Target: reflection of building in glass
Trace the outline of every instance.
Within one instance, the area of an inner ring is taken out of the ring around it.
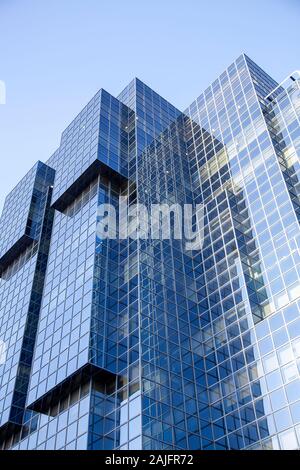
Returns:
[[[296,72],[280,86],[246,56],[242,54],[183,114],[139,80],[134,79],[116,99],[101,89],[62,134],[60,147],[46,164],[37,163],[7,198],[1,219],[0,264],[0,340],[6,344],[6,360],[0,367],[0,439],[2,448],[36,449],[300,449],[300,228],[300,128],[299,124],[300,104],[299,76]],[[99,239],[96,233],[97,207],[104,202],[117,206],[119,195],[127,196],[130,203],[205,204],[204,246],[200,251],[186,252],[183,241],[171,239]]]

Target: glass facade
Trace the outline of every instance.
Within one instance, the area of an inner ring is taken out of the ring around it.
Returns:
[[[300,449],[300,125],[300,76],[295,72],[279,85],[245,55],[241,55],[187,110],[181,112],[136,78],[116,98],[101,89],[63,133],[59,148],[46,163],[38,162],[7,198],[0,223],[0,339],[5,345],[6,358],[0,364],[0,446],[4,449],[84,449],[157,450]],[[204,242],[201,250],[187,251],[182,240],[173,238],[103,238],[98,234],[99,205],[110,204],[118,209],[119,196],[126,196],[127,205],[137,203],[149,207],[154,204],[204,204]]]

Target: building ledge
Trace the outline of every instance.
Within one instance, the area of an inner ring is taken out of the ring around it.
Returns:
[[[15,260],[28,248],[33,244],[36,240],[29,236],[25,234],[24,233],[17,241],[8,251],[6,251],[0,259],[0,277],[1,277],[3,273],[13,262]]]
[[[88,382],[95,377],[100,380],[105,384],[117,379],[117,375],[112,373],[109,371],[101,368],[90,363],[85,364],[85,365],[68,377],[62,382],[51,389],[35,401],[27,405],[27,409],[29,409],[44,414],[51,414],[51,409],[63,398],[69,395],[81,385]]]
[[[73,184],[66,189],[56,200],[52,201],[52,207],[60,212],[63,212],[82,192],[82,191],[100,175],[111,179],[117,182],[121,186],[127,183],[128,179],[99,160],[95,160],[77,179]]]

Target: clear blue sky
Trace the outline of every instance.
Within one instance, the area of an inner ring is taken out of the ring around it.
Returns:
[[[38,159],[45,161],[58,146],[61,132],[101,86],[115,96],[136,75],[183,111],[241,52],[245,52],[275,78],[280,81],[290,72],[300,68],[299,39],[300,0],[94,0],[0,0],[0,80],[6,81],[7,93],[7,105],[0,105],[0,156],[1,160],[0,187],[0,211],[5,196]]]

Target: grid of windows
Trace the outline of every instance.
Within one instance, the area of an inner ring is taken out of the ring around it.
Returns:
[[[28,310],[34,274],[36,259],[36,249],[34,247],[30,249],[30,254],[26,253],[29,259],[15,274],[8,279],[0,279],[1,290],[0,303],[1,301],[0,314],[1,321],[0,334],[1,340],[5,342],[7,354],[5,363],[1,366],[1,390],[0,394],[1,420],[1,425],[5,423],[9,418],[15,381],[18,367],[26,319],[24,312]]]
[[[128,122],[130,110],[118,100],[104,90],[100,90],[84,109],[79,114],[63,133],[59,149],[51,161],[56,171],[53,199],[54,204],[64,193],[97,159],[123,176],[127,176],[128,132]]]
[[[37,240],[40,234],[43,219],[45,200],[42,195],[44,190],[45,180],[53,183],[54,173],[52,168],[40,162],[38,162],[27,174],[7,197],[5,203],[0,221],[0,230],[1,234],[0,245],[0,258],[4,255],[25,235],[29,237],[33,240]]]
[[[297,345],[299,308],[295,301],[299,296],[299,227],[295,211],[282,174],[277,151],[265,117],[263,99],[277,84],[246,57],[242,56],[205,91],[188,110],[190,119],[188,144],[195,176],[194,180],[203,196],[207,212],[207,227],[203,252],[207,294],[203,307],[204,356],[215,448],[231,449],[250,448],[293,448],[299,446],[296,436],[298,432],[296,410],[287,405],[291,403],[283,382],[286,372],[276,358],[281,346],[290,352],[289,361],[295,365],[291,367],[291,380],[295,380],[295,391],[298,379],[297,354],[293,349],[291,333]],[[258,333],[268,326],[269,322],[282,321],[280,329],[261,340]],[[289,312],[294,311],[295,326],[285,325],[288,321],[282,308]]]
[[[30,222],[30,230],[32,234],[32,240],[39,239],[35,241],[20,254],[17,254],[12,263],[1,272],[0,287],[0,317],[1,321],[0,332],[1,340],[5,346],[6,354],[5,360],[1,361],[1,394],[0,398],[1,416],[1,426],[10,421],[20,423],[22,420],[26,396],[37,321],[42,292],[43,280],[47,262],[48,242],[51,236],[52,218],[52,213],[49,214],[49,209],[54,172],[44,164],[38,163],[12,193],[20,195],[28,190],[31,199],[30,208],[22,209]],[[31,180],[28,175],[33,175]],[[23,234],[18,233],[20,238]]]
[[[40,450],[83,450],[87,448],[89,423],[90,397],[87,389],[77,391],[62,403],[59,411],[59,415],[53,417],[45,414],[30,416],[24,423],[22,431],[8,439],[5,444],[5,448],[12,448],[15,450],[29,450],[33,449]]]
[[[95,181],[64,213],[56,212],[54,221],[40,317],[38,329],[28,397],[28,403],[31,403],[43,395],[88,361],[89,332],[90,328],[90,308],[92,293],[95,240],[96,202],[97,186]]]

